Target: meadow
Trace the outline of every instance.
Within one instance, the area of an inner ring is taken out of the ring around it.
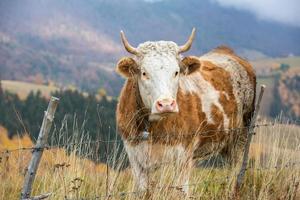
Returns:
[[[33,195],[37,195],[51,192],[49,199],[150,199],[175,199],[184,199],[185,197],[179,190],[186,185],[176,185],[176,178],[179,174],[174,174],[174,166],[170,163],[163,163],[158,170],[150,174],[152,183],[148,194],[142,193],[135,190],[130,167],[121,168],[120,162],[113,162],[113,157],[106,158],[112,160],[111,165],[102,164],[87,159],[93,152],[92,142],[85,136],[65,138],[63,131],[58,134],[58,139],[52,138],[50,144],[55,140],[60,140],[55,143],[68,144],[63,148],[55,147],[45,150],[33,187]],[[300,199],[300,126],[278,120],[273,123],[260,120],[259,124],[270,124],[270,126],[262,126],[257,128],[251,145],[249,162],[244,183],[241,190],[241,199]],[[31,147],[33,143],[28,135],[8,139],[5,128],[0,128],[0,149],[1,155],[0,172],[1,181],[0,188],[0,199],[19,199],[27,164],[31,155],[31,150],[17,150],[8,153],[4,150]],[[185,199],[232,199],[232,193],[238,171],[240,166],[231,167],[206,165],[198,161],[198,166],[193,169],[189,185],[190,191],[190,197]],[[118,161],[125,159],[122,155]]]
[[[1,80],[1,83],[3,90],[8,91],[12,93],[17,94],[20,99],[25,100],[31,91],[35,93],[40,92],[42,96],[46,98],[50,98],[52,92],[59,91],[59,88],[55,87],[55,86],[30,83],[26,82],[9,80]]]

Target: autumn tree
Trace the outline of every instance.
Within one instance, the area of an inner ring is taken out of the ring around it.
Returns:
[[[2,84],[2,80],[0,78],[0,96],[4,95],[3,94]]]

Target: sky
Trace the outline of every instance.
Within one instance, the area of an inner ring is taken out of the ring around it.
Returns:
[[[257,17],[261,19],[275,21],[285,24],[292,25],[300,27],[300,0],[211,0],[224,7],[232,7],[241,10],[246,10],[252,13]]]
[[[300,27],[300,0],[209,0],[216,3],[223,7],[229,7],[241,10],[247,11],[253,14],[259,19],[278,22],[284,24]],[[155,2],[162,1],[164,0],[143,0],[149,2]]]

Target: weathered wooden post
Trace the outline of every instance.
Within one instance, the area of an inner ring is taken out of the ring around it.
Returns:
[[[247,140],[245,145],[242,163],[241,168],[237,177],[237,179],[235,189],[235,196],[238,196],[239,190],[242,184],[245,174],[247,168],[248,162],[249,153],[250,145],[254,131],[256,120],[260,108],[260,104],[263,96],[264,91],[266,86],[265,85],[261,85],[260,91],[257,103],[256,102],[255,110],[250,123],[250,127],[248,127],[248,131]]]
[[[21,200],[28,199],[38,199],[35,197],[30,198],[32,187],[38,167],[39,164],[43,153],[44,148],[45,148],[47,143],[48,137],[54,117],[55,112],[59,101],[59,99],[55,97],[51,97],[47,110],[48,111],[45,111],[43,120],[42,124],[37,141],[32,153],[32,157],[30,162],[28,168],[25,178],[21,195]],[[45,195],[41,197],[45,198]],[[50,195],[49,193],[48,196]],[[40,199],[42,198],[37,198]]]

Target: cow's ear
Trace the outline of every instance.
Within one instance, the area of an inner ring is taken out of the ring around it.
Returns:
[[[196,71],[201,67],[201,63],[198,57],[194,56],[189,56],[185,57],[181,62],[182,62],[181,68],[181,72],[187,75],[192,73]]]
[[[121,75],[126,78],[130,78],[130,77],[134,76],[134,74],[138,73],[138,66],[134,59],[129,57],[124,57],[118,62],[116,71]]]

